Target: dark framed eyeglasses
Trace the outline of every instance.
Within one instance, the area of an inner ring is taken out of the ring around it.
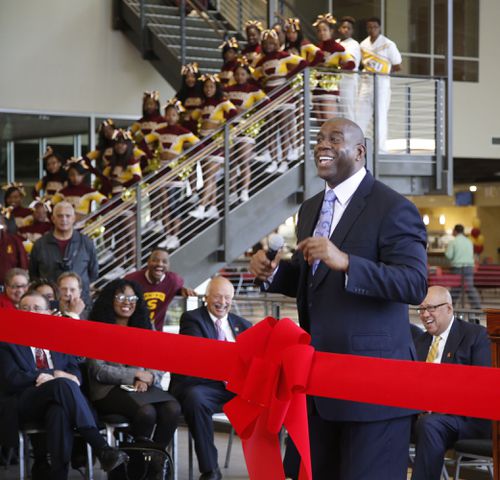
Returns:
[[[436,309],[444,305],[448,305],[448,303],[446,302],[444,303],[443,303],[436,305],[421,306],[417,308],[417,313],[421,315],[427,311],[429,313],[433,313],[437,310]]]
[[[117,302],[122,303],[128,302],[131,303],[137,303],[139,297],[135,295],[132,295],[128,296],[124,294],[116,294],[114,298]]]

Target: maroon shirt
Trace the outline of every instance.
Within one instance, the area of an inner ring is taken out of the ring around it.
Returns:
[[[11,234],[5,230],[0,230],[0,284],[4,283],[5,276],[6,272],[12,268],[19,268],[27,270],[28,268],[28,259],[21,239],[16,235]]]
[[[175,295],[179,293],[184,284],[183,278],[174,272],[167,272],[164,278],[161,282],[154,284],[149,282],[145,275],[146,270],[141,270],[125,275],[125,279],[134,281],[141,285],[147,305],[150,311],[150,318],[155,330],[162,331],[167,310],[168,307]]]

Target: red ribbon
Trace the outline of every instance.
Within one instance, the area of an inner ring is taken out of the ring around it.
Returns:
[[[88,321],[75,320],[7,309],[0,309],[0,341],[43,348],[76,355],[228,382],[228,388],[238,395],[224,408],[241,438],[250,478],[261,480],[284,478],[277,434],[284,424],[297,446],[302,457],[301,480],[311,479],[309,444],[304,394],[414,409],[500,420],[500,370],[491,368],[394,360],[316,352],[308,345],[310,337],[290,320],[267,318],[239,336],[235,343],[150,331]]]

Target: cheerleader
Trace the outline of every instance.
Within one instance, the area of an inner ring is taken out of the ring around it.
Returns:
[[[261,52],[261,48],[260,44],[261,38],[261,33],[263,30],[262,22],[254,20],[250,20],[245,23],[245,29],[247,41],[247,45],[241,50],[241,55],[247,59],[249,64],[253,66],[256,63],[257,59]]]
[[[98,139],[96,147],[93,151],[89,152],[83,157],[91,173],[97,174],[93,169],[92,161],[96,162],[94,167],[100,170],[104,169],[107,165],[109,157],[112,155],[113,147],[113,135],[116,129],[115,122],[109,118],[100,123],[97,131],[98,135]]]
[[[223,88],[224,89],[228,88],[227,87],[235,84],[234,75],[234,71],[237,66],[237,59],[240,54],[240,47],[238,42],[235,37],[233,37],[225,41],[219,46],[222,50],[223,65],[219,74],[220,81]]]
[[[83,158],[71,158],[67,163],[66,167],[68,178],[68,185],[55,194],[52,198],[52,202],[54,205],[62,201],[68,201],[74,208],[77,221],[91,213],[94,203],[99,205],[106,200],[106,196],[86,184],[85,180],[89,170],[87,166],[84,162]]]
[[[134,142],[142,151],[151,156],[148,143],[148,135],[155,131],[159,128],[164,125],[165,121],[160,111],[159,91],[147,91],[143,93],[142,112],[142,117],[130,127]]]
[[[46,200],[50,200],[54,194],[65,186],[67,181],[67,175],[63,168],[64,162],[61,156],[53,151],[52,147],[48,146],[43,159],[44,169],[48,173],[38,181],[34,188],[34,192],[33,197],[40,197]]]
[[[200,115],[201,124],[200,131],[200,138],[206,138],[212,134],[231,118],[237,115],[237,111],[234,105],[228,100],[224,98],[220,81],[217,75],[206,74],[202,78],[204,100]],[[224,160],[221,149],[219,147],[208,156],[203,167],[204,186],[202,194],[201,204],[189,214],[198,219],[202,219],[206,218],[215,219],[219,218],[219,212],[216,205],[216,174]]]
[[[292,76],[307,66],[306,62],[299,56],[280,50],[278,34],[273,30],[265,30],[262,34],[262,54],[259,58],[254,71],[254,76],[259,82],[265,93],[272,99],[277,98],[291,87],[284,86],[288,78]],[[298,160],[298,149],[291,147],[291,134],[294,130],[290,128],[290,111],[296,108],[294,104],[282,104],[275,116],[266,128],[269,141],[272,161],[270,166],[266,169],[266,173],[284,173],[288,168],[288,161]],[[281,155],[278,155],[278,134],[281,138]],[[277,158],[283,159],[278,166]]]
[[[180,115],[184,110],[181,102],[174,98],[169,101],[165,107],[164,114],[166,122],[165,126],[157,131],[161,147],[160,160],[162,166],[167,165],[173,169],[179,165],[179,158],[181,154],[200,140],[189,130],[179,124]],[[164,215],[161,208],[156,209],[161,214],[165,229],[168,233],[166,239],[158,245],[172,251],[180,246],[179,234],[181,221],[181,214],[182,192],[192,168],[187,171],[181,171],[178,178],[168,182],[166,192],[164,188],[162,197],[168,197],[168,205]]]
[[[288,18],[285,24],[285,34],[286,38],[284,51],[285,51],[291,54],[300,56],[307,62],[308,66],[314,66],[323,62],[324,60],[324,55],[322,50],[304,38],[299,18]]]
[[[48,217],[51,211],[50,207],[47,202],[44,202],[39,199],[37,199],[30,204],[30,208],[33,213],[33,223],[19,228],[17,233],[24,241],[24,246],[28,254],[36,240],[52,229],[52,225]]]
[[[31,208],[24,207],[22,204],[23,199],[26,195],[24,187],[22,183],[12,182],[2,187],[4,191],[4,203],[6,208],[10,210],[10,216],[14,221],[17,229],[29,225],[33,223],[33,212]]]
[[[230,101],[234,104],[239,114],[244,112],[262,100],[268,98],[262,89],[260,89],[252,80],[252,73],[248,61],[245,57],[241,57],[238,61],[238,65],[235,70],[234,75],[236,84],[226,89],[226,95]],[[238,152],[241,158],[237,166],[240,170],[240,177],[233,172],[231,173],[231,188],[230,203],[233,204],[239,200],[245,203],[249,198],[249,189],[251,177],[250,160],[252,157],[255,143],[255,139],[244,133],[235,138],[235,148]],[[239,182],[241,182],[241,192],[238,196]]]
[[[324,52],[324,62],[317,66],[325,67],[332,71],[343,69],[344,70],[352,70],[356,67],[352,56],[346,52],[344,47],[334,40],[334,27],[336,20],[330,13],[323,15],[319,15],[313,25],[316,29],[319,42],[317,46]],[[323,121],[333,117],[337,112],[337,106],[339,99],[339,79],[334,75],[326,73],[322,73],[317,76],[318,84],[313,92],[318,121]]]
[[[191,131],[194,135],[198,135],[198,121],[203,101],[202,85],[200,79],[200,74],[197,63],[190,63],[185,65],[181,68],[182,84],[180,89],[175,96],[182,104],[185,110],[181,115],[180,120],[180,124]]]

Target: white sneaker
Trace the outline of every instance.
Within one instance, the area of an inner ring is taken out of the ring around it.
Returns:
[[[195,218],[200,220],[205,218],[205,208],[203,205],[199,205],[197,208],[190,212],[189,211],[189,215]]]
[[[237,192],[231,192],[229,196],[229,204],[232,205],[236,204],[238,201],[238,196]]]
[[[255,157],[255,161],[263,163],[270,163],[272,159],[271,156],[270,152],[269,150],[265,150],[265,151]]]
[[[249,193],[247,189],[242,189],[240,196],[241,203],[242,202],[247,202],[249,199]]]
[[[212,219],[218,219],[220,215],[218,210],[217,207],[213,206],[210,206],[205,213],[205,218]]]
[[[157,245],[162,248],[166,248],[168,250],[172,250],[177,248],[180,246],[180,242],[178,237],[174,235],[167,235],[166,239]]]
[[[299,149],[297,148],[290,148],[287,156],[287,160],[291,161],[295,161],[299,159]]]
[[[195,204],[199,202],[200,198],[198,194],[198,193],[194,192],[196,193],[194,193],[188,197],[188,203]]]
[[[278,169],[278,165],[276,161],[272,161],[270,165],[270,166],[265,169],[265,173],[271,174],[276,172]]]
[[[281,173],[279,174],[285,173],[288,169],[289,168],[287,162],[284,161],[280,163],[278,168],[277,169],[277,173]]]

